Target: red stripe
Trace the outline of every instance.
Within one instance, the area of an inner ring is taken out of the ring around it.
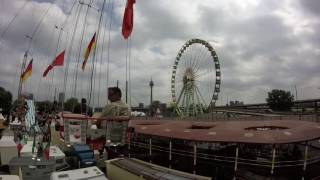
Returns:
[[[55,59],[52,64],[52,66],[63,66],[64,62],[64,60],[65,50],[59,54]]]
[[[45,71],[44,70],[43,77],[46,77],[48,73],[53,67],[52,65],[49,65]]]

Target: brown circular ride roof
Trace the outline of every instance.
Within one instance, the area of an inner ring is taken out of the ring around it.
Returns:
[[[129,126],[135,128],[135,132],[139,134],[186,140],[205,142],[223,142],[246,143],[275,144],[290,143],[313,140],[320,138],[320,124],[318,123],[305,121],[285,120],[252,121],[229,121],[207,122],[160,120],[131,120]]]

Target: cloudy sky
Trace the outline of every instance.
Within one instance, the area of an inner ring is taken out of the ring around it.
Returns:
[[[247,103],[264,103],[268,91],[275,88],[288,90],[296,94],[295,85],[297,90],[298,99],[320,98],[320,35],[320,1],[316,0],[223,0],[137,0],[134,9],[134,27],[130,42],[125,41],[121,35],[121,28],[123,12],[126,4],[125,0],[107,0],[102,18],[97,49],[93,87],[93,104],[104,104],[106,100],[106,86],[116,86],[117,79],[123,91],[127,74],[130,74],[131,94],[131,101],[134,106],[139,102],[149,104],[150,89],[148,85],[151,78],[154,82],[154,98],[163,102],[170,103],[171,99],[171,81],[172,67],[179,50],[187,40],[194,38],[200,38],[210,43],[215,49],[221,65],[222,78],[221,91],[217,105],[226,104],[227,100],[238,100]],[[9,90],[16,96],[21,64],[24,52],[30,46],[28,61],[33,57],[34,61],[32,77],[23,86],[23,92],[32,92],[38,100],[53,99],[54,94],[63,90],[63,83],[67,64],[69,64],[66,92],[67,98],[75,95],[79,97],[88,97],[90,90],[90,77],[93,66],[91,57],[84,72],[80,70],[84,50],[97,28],[103,0],[94,0],[88,11],[88,5],[81,5],[75,0],[29,0],[0,0],[0,30],[1,36],[0,43],[0,85]],[[58,67],[45,78],[40,77],[43,71],[56,55],[66,48],[65,68]],[[59,31],[55,26],[64,28],[59,38]],[[206,83],[215,84],[214,78]],[[25,37],[33,35],[32,41]],[[126,63],[130,70],[126,71]],[[128,43],[131,48],[129,54]],[[77,81],[74,80],[77,73]]]

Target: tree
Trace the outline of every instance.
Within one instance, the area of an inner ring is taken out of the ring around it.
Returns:
[[[294,98],[292,94],[288,91],[286,91],[278,89],[275,89],[270,92],[268,92],[268,98],[266,99],[267,103],[272,110],[279,111],[289,111],[294,104]]]
[[[82,114],[86,114],[90,116],[90,118],[93,114],[92,108],[87,105],[87,102],[85,98],[82,98],[81,101],[81,103],[78,103],[74,108],[74,113]]]
[[[9,114],[12,104],[12,95],[8,90],[7,92],[4,88],[0,87],[0,107],[2,110],[4,115],[5,114]]]
[[[64,105],[64,109],[65,111],[69,111],[72,112],[77,105],[80,105],[77,98],[71,97],[73,98],[70,98],[66,101]]]
[[[36,106],[38,111],[45,112],[50,111],[52,108],[53,104],[49,101],[39,101],[41,102],[36,102]]]

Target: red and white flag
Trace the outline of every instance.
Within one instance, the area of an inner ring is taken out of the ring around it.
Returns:
[[[46,76],[49,72],[52,68],[53,69],[54,66],[63,66],[64,62],[64,60],[65,50],[59,54],[53,61],[46,69],[43,74],[43,77],[47,77]]]

